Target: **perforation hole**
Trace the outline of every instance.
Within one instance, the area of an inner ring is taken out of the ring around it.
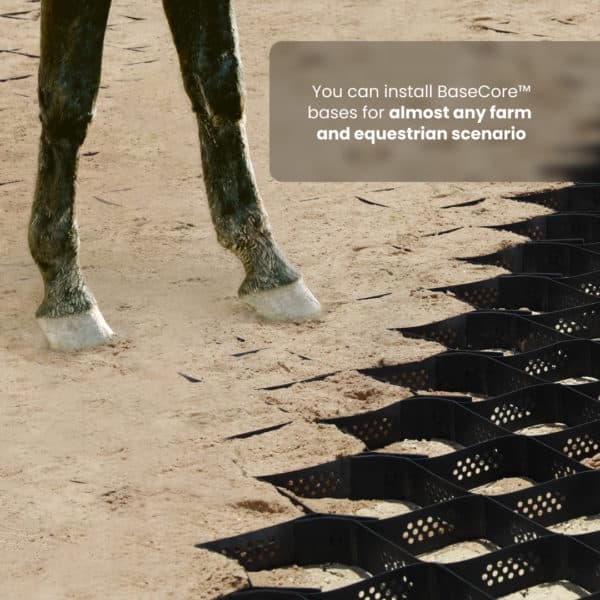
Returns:
[[[346,432],[350,433],[363,441],[367,446],[371,442],[379,442],[389,437],[392,427],[392,421],[387,417],[382,417],[378,418],[368,419],[360,423],[354,423]]]
[[[568,320],[562,317],[560,317],[557,323],[554,325],[554,329],[561,333],[566,334],[575,335],[588,328],[580,324],[576,321],[572,320]]]
[[[527,408],[521,407],[511,402],[507,402],[499,406],[496,406],[490,418],[496,425],[502,425],[521,420],[532,415],[531,411]]]
[[[403,371],[392,377],[390,381],[395,384],[405,387],[419,389],[424,389],[427,387],[429,379],[425,369],[420,369],[418,370]]]
[[[371,584],[367,584],[357,592],[356,597],[359,600],[407,600],[416,598],[414,587],[414,582],[406,575],[401,575],[389,580]]]
[[[564,463],[560,463],[556,458],[553,463],[553,470],[555,479],[557,479],[568,476],[576,472],[575,468],[570,465]]]
[[[563,448],[563,451],[568,457],[578,459],[584,458],[598,453],[600,449],[600,443],[589,434],[585,432],[585,434],[575,436],[568,438]]]
[[[544,235],[541,226],[537,225],[533,226],[529,226],[527,232],[530,238],[534,240],[539,240],[543,239]]]
[[[447,347],[454,346],[456,343],[458,333],[455,329],[448,327],[440,327],[433,336],[433,339],[439,343]]]
[[[269,537],[241,543],[229,548],[222,549],[221,553],[227,557],[237,559],[243,566],[251,567],[264,562],[267,558],[270,562],[274,560],[281,549],[279,542],[273,537]]]
[[[600,296],[600,286],[592,282],[581,282],[579,285],[579,289],[585,293],[591,295],[596,296]]]
[[[449,500],[455,497],[454,495],[446,489],[442,488],[437,482],[433,481],[425,481],[425,489],[428,497],[428,501],[433,504]]]
[[[405,560],[400,559],[394,556],[389,553],[384,551],[381,556],[382,562],[384,566],[384,571],[392,571],[401,568],[407,564]]]
[[[343,480],[341,477],[334,472],[311,474],[293,479],[289,479],[286,483],[286,487],[295,494],[302,497],[325,497],[335,494]]]
[[[539,537],[537,533],[533,531],[529,531],[521,528],[521,529],[517,528],[517,532],[513,530],[513,541],[516,543],[521,543],[534,540]]]
[[[516,507],[516,511],[529,518],[536,520],[546,515],[559,512],[563,510],[565,506],[566,497],[562,494],[557,492],[547,491],[545,493],[534,495],[524,500],[519,500]]]
[[[453,533],[455,530],[455,526],[447,521],[439,517],[428,516],[425,520],[421,519],[408,523],[402,536],[407,544],[412,545],[435,537],[439,537]]]
[[[529,360],[525,368],[525,372],[532,375],[546,375],[557,370],[566,364],[568,360],[568,354],[563,349],[559,349],[550,357],[542,357]]]
[[[483,454],[478,453],[471,457],[467,457],[457,461],[452,473],[456,480],[460,482],[470,479],[483,473],[493,472],[499,469],[500,465],[499,459],[500,455],[499,450],[495,448],[491,451]]]
[[[515,557],[510,557],[505,560],[499,560],[488,563],[481,575],[481,580],[486,587],[491,587],[519,577],[523,577],[528,574],[534,573],[540,562],[539,557],[530,554],[526,556],[520,554]]]
[[[462,294],[465,301],[476,306],[489,306],[495,304],[498,299],[498,290],[494,287],[476,287],[478,288],[464,290]]]

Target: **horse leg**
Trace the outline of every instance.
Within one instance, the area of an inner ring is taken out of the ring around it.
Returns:
[[[38,79],[38,90],[42,131],[40,141],[37,180],[29,227],[29,244],[32,255],[40,270],[45,286],[44,298],[35,315],[52,349],[73,350],[105,343],[113,334],[99,310],[94,297],[87,287],[80,269],[78,255],[79,239],[74,206],[78,152],[86,135],[99,85],[104,34],[111,0],[43,0],[41,6],[41,55]]]
[[[257,188],[249,156],[244,123],[243,86],[236,28],[230,0],[162,0],[178,53],[185,88],[198,119],[204,176],[210,209],[218,241],[237,256],[245,267],[246,277],[239,290],[240,298],[265,317],[276,319],[307,317],[317,313],[321,306],[305,285],[298,270],[291,265],[275,242]]]

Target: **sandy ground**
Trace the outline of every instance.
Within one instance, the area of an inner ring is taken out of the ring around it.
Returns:
[[[113,346],[66,356],[49,352],[32,316],[41,296],[41,280],[26,248],[26,226],[33,189],[39,127],[36,102],[36,57],[0,53],[0,548],[0,596],[14,599],[209,598],[248,583],[247,575],[234,561],[194,548],[193,544],[298,517],[300,511],[268,485],[256,481],[252,476],[315,464],[362,449],[360,443],[334,428],[315,424],[313,419],[380,407],[407,394],[406,390],[380,384],[357,374],[353,368],[421,358],[442,349],[434,343],[403,339],[386,327],[413,325],[461,313],[468,307],[454,299],[425,290],[435,285],[464,282],[495,275],[499,269],[455,263],[452,257],[488,252],[520,238],[505,232],[483,230],[480,226],[542,214],[541,208],[502,201],[501,194],[540,187],[520,184],[282,184],[271,179],[268,166],[268,54],[272,42],[291,39],[540,39],[596,39],[600,30],[600,9],[590,0],[559,1],[347,0],[325,6],[320,0],[241,0],[236,2],[248,91],[248,128],[257,176],[277,237],[326,308],[321,321],[273,325],[259,320],[236,300],[236,290],[243,277],[240,265],[216,243],[205,201],[195,124],[180,82],[175,54],[159,2],[114,1],[107,35],[103,81],[96,117],[81,158],[78,212],[82,238],[82,266],[107,320],[121,337]],[[38,54],[38,3],[24,0],[2,0],[2,13],[24,11],[13,18],[0,16],[0,49]],[[250,575],[253,582],[341,585],[319,569],[310,575]],[[267,393],[259,388],[337,370],[342,372],[325,381]],[[279,431],[243,440],[225,441],[228,435],[290,421]],[[443,210],[442,205],[486,197],[477,207]],[[356,195],[390,205],[386,209],[357,202]],[[460,226],[464,229],[439,237],[422,236]],[[360,301],[356,298],[391,292],[378,300]],[[202,380],[191,384],[179,372]],[[238,358],[232,355],[249,350],[261,350]],[[578,597],[567,591],[549,597]]]

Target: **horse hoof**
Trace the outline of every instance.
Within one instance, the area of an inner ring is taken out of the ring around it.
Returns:
[[[242,296],[242,300],[256,311],[259,315],[272,320],[288,320],[308,318],[317,316],[321,310],[320,304],[301,279],[291,284],[272,289],[253,292]]]
[[[92,347],[107,343],[115,335],[110,327],[106,322],[98,307],[94,307],[84,313],[70,315],[62,317],[38,317],[37,322],[44,333],[51,349],[59,351],[73,351]]]

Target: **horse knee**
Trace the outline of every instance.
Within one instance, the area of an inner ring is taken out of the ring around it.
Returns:
[[[80,146],[85,138],[88,126],[92,119],[93,113],[93,99],[90,94],[82,93],[75,86],[71,86],[61,83],[49,85],[40,84],[38,93],[43,135],[50,141],[56,142],[60,140],[66,140]]]
[[[203,65],[194,65],[184,76],[187,91],[191,99],[194,110],[199,113],[206,113],[209,117],[234,121],[238,121],[242,118],[244,110],[244,99],[240,60],[235,50],[225,52],[211,60],[205,60]]]

